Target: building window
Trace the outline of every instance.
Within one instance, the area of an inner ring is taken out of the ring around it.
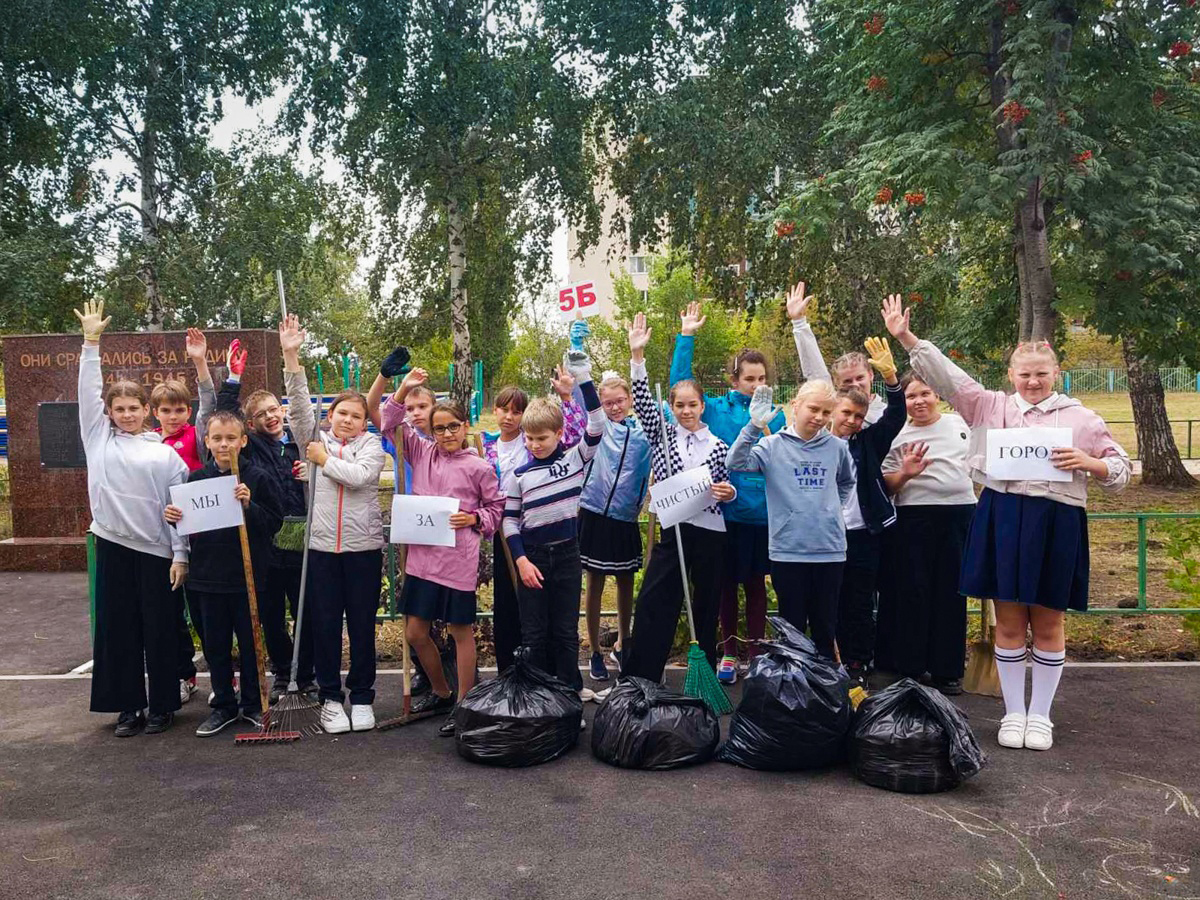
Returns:
[[[648,270],[647,267],[646,256],[629,256],[629,272],[635,275],[642,274],[646,274]]]
[[[641,299],[642,297],[643,309],[647,303],[648,305],[649,299],[648,294],[648,290],[643,290],[639,293],[641,293]]]

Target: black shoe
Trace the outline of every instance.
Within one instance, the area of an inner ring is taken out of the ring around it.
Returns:
[[[432,692],[432,687],[428,678],[422,670],[416,670],[411,680],[410,693],[413,698],[433,693]]]
[[[414,703],[411,709],[411,713],[416,714],[420,713],[435,712],[452,709],[455,705],[453,695],[449,695],[442,697],[431,691]]]
[[[156,734],[164,732],[170,728],[173,723],[174,713],[166,713],[164,714],[152,714],[147,717],[144,734]]]
[[[848,663],[845,667],[851,681],[851,686],[859,685],[858,686],[866,687],[867,670],[865,666],[855,663]]]
[[[196,730],[197,736],[204,737],[215,735],[232,723],[237,721],[239,717],[236,711],[225,709],[213,709],[208,717]]]
[[[275,681],[269,692],[268,701],[270,705],[275,705],[288,691],[288,681]]]
[[[114,732],[116,737],[128,737],[136,735],[144,729],[146,725],[146,718],[141,710],[136,711],[122,712],[120,715]]]
[[[243,710],[240,714],[240,718],[251,724],[254,727],[261,730],[263,726],[263,716],[261,711],[249,711]]]
[[[312,680],[305,682],[300,682],[298,686],[299,693],[312,702],[317,702],[319,698],[319,689],[316,683]]]
[[[439,736],[446,737],[452,737],[455,733],[455,713],[453,709],[439,729]]]
[[[931,686],[946,696],[956,696],[963,694],[961,680],[956,678],[930,678]]]

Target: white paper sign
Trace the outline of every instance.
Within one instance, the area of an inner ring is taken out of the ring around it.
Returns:
[[[677,474],[663,481],[654,483],[650,488],[651,509],[655,512],[662,527],[666,528],[687,520],[714,503],[711,473],[707,465],[701,465]]]
[[[171,503],[183,510],[183,516],[176,526],[178,533],[185,535],[239,526],[243,523],[243,508],[233,495],[238,479],[231,475],[184,484],[170,486]]]
[[[1072,472],[1056,469],[1051,461],[1051,450],[1060,447],[1072,447],[1072,430],[1067,427],[1024,427],[1020,428],[993,428],[988,431],[987,442],[986,471],[989,477],[1003,481],[1018,480],[1068,482],[1073,478]]]
[[[459,500],[450,497],[406,495],[393,496],[391,524],[391,543],[452,547],[456,544],[455,530],[450,527],[449,516],[459,510]]]
[[[600,310],[596,295],[594,291],[594,283],[589,281],[581,283],[574,284],[560,290],[558,294],[560,317],[563,321],[575,321],[577,311],[585,318],[598,314]]]

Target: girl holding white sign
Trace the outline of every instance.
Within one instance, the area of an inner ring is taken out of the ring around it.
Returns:
[[[660,681],[672,646],[683,600],[682,578],[688,577],[693,585],[692,602],[698,642],[715,671],[717,664],[716,632],[726,543],[725,526],[721,505],[734,500],[738,493],[730,483],[724,460],[729,449],[702,421],[706,398],[696,382],[685,378],[671,386],[669,401],[676,423],[665,424],[666,446],[657,427],[646,428],[655,480],[664,481],[674,474],[705,465],[710,472],[712,503],[689,519],[672,528],[664,528],[653,548],[636,602],[633,631],[623,657],[622,674],[642,677],[654,682]],[[649,386],[643,353],[651,334],[644,313],[638,313],[628,330],[634,409],[640,422],[652,423],[658,418]],[[689,571],[682,572],[675,542],[682,539]],[[667,453],[673,458],[668,466]]]
[[[386,460],[379,437],[367,431],[368,411],[366,398],[356,391],[344,391],[332,399],[328,412],[329,430],[318,430],[312,406],[305,399],[289,403],[289,415],[295,440],[306,446],[306,459],[316,464],[306,599],[310,597],[315,669],[322,704],[321,725],[329,734],[374,729],[375,619],[381,592],[383,529],[378,497],[379,477]],[[350,665],[345,685],[350,694],[351,716],[345,714],[341,675],[343,614],[349,639]]]
[[[458,403],[438,402],[430,415],[434,441],[424,441],[407,421],[401,424],[404,454],[412,469],[412,495],[454,498],[459,508],[449,516],[449,527],[454,530],[455,544],[449,547],[410,543],[408,548],[399,610],[406,615],[407,640],[417,652],[432,683],[432,691],[417,702],[412,713],[452,708],[454,700],[441,666],[438,650],[429,634],[433,620],[444,621],[456,647],[459,699],[473,686],[476,667],[476,648],[473,630],[476,619],[479,547],[481,540],[493,536],[500,523],[505,503],[493,467],[468,446],[468,416]],[[439,730],[443,736],[453,735],[454,727],[452,714]],[[416,369],[405,379],[419,384],[425,378],[424,370]]]
[[[1064,611],[1087,609],[1089,565],[1086,505],[1089,474],[1106,490],[1117,491],[1127,486],[1132,472],[1128,456],[1112,436],[1102,418],[1073,399],[1053,391],[1059,368],[1054,350],[1044,341],[1019,344],[1011,355],[1008,376],[1016,392],[989,391],[965,373],[930,342],[918,339],[910,329],[910,310],[904,308],[899,294],[884,300],[882,314],[887,328],[908,351],[914,369],[922,380],[946,399],[972,428],[966,456],[972,480],[984,488],[966,542],[959,587],[964,594],[997,600],[996,658],[1006,710],[997,738],[1002,747],[1047,750],[1053,743],[1050,709],[1065,659]],[[1048,449],[1054,468],[1071,474],[1071,481],[1000,480],[986,470],[988,430],[1045,427],[1070,429],[1073,446]],[[1026,631],[1033,629],[1032,693],[1025,706]]]
[[[84,312],[74,311],[81,323],[84,339],[79,368],[78,403],[81,436],[87,463],[87,478],[92,521],[90,528],[96,539],[94,659],[90,711],[119,713],[115,734],[119,737],[166,731],[181,704],[177,672],[177,611],[182,600],[177,593],[187,576],[187,541],[162,519],[162,510],[170,503],[170,487],[187,482],[188,465],[148,427],[149,407],[145,391],[137,382],[117,381],[104,388],[98,341],[109,323],[102,300],[84,303]]]

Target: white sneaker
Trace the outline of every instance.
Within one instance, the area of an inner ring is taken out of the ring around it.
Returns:
[[[584,687],[579,692],[580,701],[585,702],[596,699],[596,693],[591,689]]]
[[[369,704],[351,704],[350,723],[351,729],[356,732],[373,730],[375,726],[375,718],[373,712],[373,706]]]
[[[181,704],[185,704],[190,701],[191,697],[197,691],[197,687],[194,676],[192,679],[180,679],[180,700]]]
[[[1053,725],[1047,717],[1039,715],[1028,715],[1023,744],[1026,749],[1037,750],[1049,750],[1053,744]]]
[[[327,700],[322,704],[320,723],[325,732],[332,734],[341,734],[351,731],[351,723],[345,712],[344,706],[339,701]]]
[[[1022,713],[1011,713],[1005,715],[1001,720],[998,736],[998,743],[1003,747],[1017,749],[1026,746],[1026,728],[1027,716]]]
[[[597,703],[602,703],[606,701],[613,688],[610,687],[594,693],[593,700]]]

